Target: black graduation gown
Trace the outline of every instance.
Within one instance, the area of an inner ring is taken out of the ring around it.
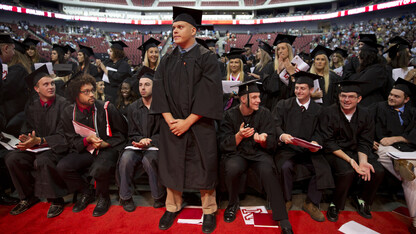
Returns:
[[[104,102],[96,100],[95,105],[97,109],[97,120],[98,136],[103,140],[110,144],[111,148],[117,150],[121,150],[124,146],[126,140],[125,136],[127,133],[127,123],[125,119],[119,112],[111,102],[108,107],[108,113],[109,123],[112,133],[112,137],[108,137],[106,130],[106,114],[104,108]],[[73,119],[74,104],[66,106],[66,107],[61,115],[64,133],[69,146],[70,152],[77,153],[86,152],[83,140],[84,137],[82,137],[75,132],[72,121]],[[77,107],[76,110],[76,114],[77,118],[76,121],[82,124],[94,129],[93,121],[91,117],[87,118],[84,115]]]
[[[401,116],[403,120],[403,125],[401,125],[398,112],[388,105],[387,101],[383,102],[379,102],[375,107],[375,110],[371,112],[375,114],[375,122],[376,130],[375,139],[378,143],[383,137],[401,136],[408,140],[410,143],[399,142],[392,145],[394,147],[402,151],[416,151],[416,109],[406,104],[404,111]]]
[[[28,74],[25,68],[20,64],[16,64],[8,68],[8,73],[5,80],[3,82],[2,94],[3,96],[3,109],[5,116],[7,122],[5,131],[13,135],[17,135],[19,134],[24,123],[24,111],[26,103],[29,98],[28,89],[26,83],[24,79]]]
[[[356,80],[368,82],[360,85],[361,92],[362,98],[361,102],[359,104],[367,107],[373,104],[378,102],[387,100],[387,97],[391,89],[391,85],[393,82],[389,79],[392,79],[391,74],[387,69],[386,65],[379,64],[375,64],[368,67],[362,71],[351,76],[349,80]]]
[[[118,60],[115,64],[113,61],[109,59],[105,61],[104,62],[105,67],[110,67],[118,70],[117,71],[108,71],[108,76],[110,83],[106,83],[105,86],[105,93],[109,95],[109,96],[113,98],[112,103],[115,103],[115,98],[118,96],[117,93],[118,88],[121,84],[126,78],[131,76],[131,69],[127,62],[123,59]]]
[[[322,105],[325,106],[329,106],[337,102],[338,98],[337,96],[338,92],[337,85],[336,83],[341,81],[341,77],[332,71],[330,71],[329,74],[329,83],[328,92],[325,92],[325,82],[324,78],[320,78],[319,80],[319,84],[321,89],[323,93],[323,101]]]
[[[275,62],[271,61],[265,65],[261,71],[259,67],[255,67],[254,71],[252,72],[255,74],[260,75],[260,77],[259,81],[263,81],[265,77],[271,76],[274,72],[274,63]]]
[[[374,158],[372,151],[375,129],[374,119],[367,109],[359,106],[357,108],[351,119],[350,123],[341,110],[340,106],[337,104],[333,104],[323,110],[321,115],[319,118],[319,134],[322,136],[324,152],[327,154],[331,154],[335,151],[340,149],[350,156],[353,155],[357,155],[357,152],[363,152],[370,158]]]
[[[311,100],[308,109],[302,112],[300,107],[296,101],[296,97],[292,97],[288,99],[279,101],[273,110],[273,114],[276,128],[277,138],[279,138],[281,134],[285,133],[309,141],[315,141],[322,145],[322,139],[316,130],[322,109],[320,105]],[[275,158],[278,171],[280,172],[283,165],[287,160],[297,155],[303,154],[305,157],[309,156],[315,169],[317,181],[317,188],[320,190],[334,187],[334,182],[331,173],[331,169],[328,163],[321,153],[320,151],[315,153],[310,152],[308,149],[290,144],[287,145],[282,142],[282,146],[279,147]],[[297,175],[298,180],[308,176],[300,174]]]
[[[294,95],[294,83],[290,77],[288,85],[284,84],[281,80],[278,73],[274,71],[272,75],[265,77],[263,81],[263,87],[262,85],[264,92],[262,98],[262,104],[268,108],[272,111],[280,100],[288,99],[289,97],[293,97]]]
[[[351,76],[357,73],[358,69],[360,65],[358,57],[354,56],[353,58],[352,56],[344,66],[343,68],[343,72],[342,79],[345,80],[349,80]]]
[[[275,127],[273,122],[271,113],[267,108],[261,107],[248,116],[242,116],[239,106],[235,106],[224,113],[223,120],[219,129],[219,134],[220,150],[224,158],[239,156],[252,161],[261,161],[273,164],[273,160],[271,156],[273,153],[277,145]],[[254,141],[253,137],[243,139],[237,147],[234,135],[240,130],[240,126],[243,122],[246,124],[248,123],[251,128],[254,128],[255,132],[260,133],[268,133],[267,142],[267,149],[264,148],[259,144]]]
[[[167,187],[182,192],[184,188],[197,189],[215,189],[217,182],[217,150],[216,133],[214,121],[222,119],[222,88],[220,71],[215,54],[197,43],[189,52],[181,54],[177,46],[171,53],[164,56],[155,74],[151,110],[151,114],[159,114],[169,112],[177,119],[185,119],[192,113],[203,117],[179,138],[173,134],[165,121],[161,121],[160,127],[159,170],[159,177],[162,184]],[[189,144],[193,144],[196,154],[189,155]]]
[[[66,141],[64,136],[63,131],[61,120],[61,115],[69,103],[67,101],[64,97],[57,95],[52,105],[46,108],[41,105],[39,98],[33,98],[27,106],[25,111],[26,115],[26,121],[23,128],[22,127],[22,132],[26,134],[30,133],[35,130],[37,137],[44,137],[46,141],[51,148],[51,151],[56,154],[62,156],[68,149],[68,145]]]
[[[89,64],[89,67],[87,73],[94,77],[95,78],[102,77],[101,73],[100,75],[97,68],[94,64]],[[81,69],[80,67],[80,71],[84,72],[85,66],[84,69]]]

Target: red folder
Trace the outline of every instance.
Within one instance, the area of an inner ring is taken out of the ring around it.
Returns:
[[[253,213],[254,222],[254,226],[257,227],[263,227],[276,228],[280,227],[278,225],[278,221],[273,220],[272,218],[272,214],[270,213]]]
[[[293,145],[294,145],[309,149],[322,149],[322,146],[320,145],[314,144],[299,138],[293,137],[292,139]]]

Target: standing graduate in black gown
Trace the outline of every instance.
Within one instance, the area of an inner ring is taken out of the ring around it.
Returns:
[[[268,109],[260,106],[260,92],[256,80],[250,80],[239,85],[239,89],[240,105],[234,107],[225,112],[219,131],[219,140],[225,171],[225,182],[229,196],[229,203],[224,214],[224,222],[230,222],[234,221],[239,210],[239,202],[238,193],[240,190],[240,184],[241,176],[248,168],[252,168],[260,178],[259,182],[264,186],[267,196],[270,201],[274,220],[280,221],[280,225],[282,228],[282,233],[293,233],[285,208],[282,190],[277,175],[272,156],[273,152],[277,145],[276,138],[276,130],[271,113]]]
[[[249,43],[248,43],[244,45],[244,49],[245,51],[244,55],[244,59],[246,62],[246,64],[244,66],[244,72],[249,73],[251,72],[251,68],[254,67],[256,60],[255,56],[253,55],[252,48],[253,44]]]
[[[2,107],[7,121],[5,132],[13,135],[18,136],[24,123],[25,117],[24,111],[26,103],[29,98],[29,90],[24,79],[32,70],[30,61],[28,57],[24,55],[26,50],[24,45],[20,42],[14,41],[15,45],[15,52],[12,58],[8,63],[8,73],[3,81],[3,87],[1,91],[3,98],[3,103]]]
[[[394,82],[390,71],[384,63],[383,65],[378,58],[378,54],[377,44],[366,42],[361,48],[359,54],[360,66],[357,73],[356,73],[349,78],[349,80],[354,81],[362,81],[367,82],[360,86],[362,100],[360,103],[360,105],[367,107],[378,102],[387,100],[388,93],[391,89]]]
[[[341,77],[334,73],[329,67],[329,58],[333,52],[332,50],[320,45],[319,45],[310,53],[313,59],[313,63],[310,69],[310,73],[319,75],[319,76],[323,77],[318,80],[319,82],[319,90],[315,89],[311,96],[314,101],[318,99],[322,99],[322,106],[329,106],[336,102],[337,102],[337,83],[341,81]]]
[[[91,203],[95,200],[95,194],[99,197],[92,215],[96,217],[104,215],[108,210],[111,204],[109,193],[109,188],[111,181],[114,177],[115,169],[120,150],[124,147],[127,130],[127,124],[125,119],[119,112],[114,105],[108,102],[96,101],[94,95],[96,82],[94,78],[88,74],[83,74],[79,76],[72,78],[68,86],[68,93],[69,101],[73,103],[65,108],[61,116],[64,134],[69,147],[69,154],[60,160],[57,166],[57,170],[66,183],[69,192],[81,192],[81,197],[76,203],[72,209],[73,212],[79,212],[83,210]],[[96,190],[94,194],[94,192],[91,178],[95,180]]]
[[[291,76],[297,72],[296,68],[291,62],[294,56],[293,51],[292,45],[296,38],[296,36],[278,34],[273,44],[276,46],[275,52],[274,67],[274,72],[269,76],[265,77],[263,81],[263,85],[264,93],[262,99],[264,104],[269,110],[273,110],[279,100],[286,99],[294,95],[294,81]],[[280,78],[280,74],[283,70],[287,71],[289,75],[287,78],[287,84],[283,82]]]
[[[97,67],[93,64],[91,62],[89,57],[94,56],[94,52],[92,48],[90,47],[79,44],[80,49],[79,50],[77,54],[77,58],[79,64],[76,71],[78,72],[80,71],[84,74],[89,74],[94,77],[94,78],[99,79],[101,78],[101,74],[98,73]]]
[[[296,79],[295,84],[295,97],[279,101],[273,112],[275,123],[277,130],[277,136],[282,145],[278,148],[274,158],[278,170],[282,178],[286,203],[286,209],[290,209],[292,205],[292,190],[294,181],[303,179],[311,176],[308,187],[307,199],[301,208],[308,213],[314,220],[322,222],[326,219],[319,209],[319,205],[322,197],[322,192],[324,189],[333,188],[334,184],[329,164],[318,149],[311,150],[293,145],[292,139],[295,137],[317,144],[322,144],[322,140],[316,130],[322,109],[320,105],[314,102],[311,97],[314,85],[313,81],[322,77],[306,72],[300,71],[294,74]],[[307,172],[303,173],[296,173],[299,166],[306,168]]]
[[[25,78],[29,88],[33,86],[39,97],[32,99],[25,110],[26,118],[26,122],[23,130],[23,134],[19,136],[20,143],[17,146],[18,150],[12,151],[7,155],[5,160],[15,187],[21,200],[19,204],[10,211],[10,214],[17,215],[27,210],[39,201],[39,198],[47,198],[51,205],[47,214],[48,218],[56,217],[63,212],[64,204],[63,196],[67,195],[65,184],[59,175],[56,169],[56,165],[66,152],[68,148],[63,134],[60,116],[64,109],[68,104],[65,98],[55,94],[55,86],[53,80],[47,72],[46,64]],[[51,149],[37,153],[25,151],[36,146],[45,147],[49,147]]]
[[[270,76],[273,72],[274,71],[273,64],[272,53],[273,55],[273,47],[268,44],[268,43],[261,41],[259,41],[259,47],[256,53],[256,58],[258,61],[253,72],[248,73],[248,74],[256,79],[261,82],[266,77]]]
[[[336,103],[323,110],[319,120],[319,133],[322,137],[325,156],[331,167],[335,182],[335,189],[332,200],[328,209],[327,216],[328,221],[337,222],[339,211],[343,209],[347,198],[348,192],[354,181],[359,182],[362,186],[358,196],[354,196],[353,203],[357,209],[358,213],[365,218],[372,218],[370,207],[375,198],[377,189],[382,181],[384,174],[384,169],[375,156],[372,151],[374,138],[374,119],[368,110],[358,105],[362,98],[359,85],[363,83],[357,81],[342,81],[340,84],[339,104]]]
[[[159,229],[166,230],[171,226],[182,207],[182,193],[184,189],[193,189],[200,190],[204,216],[202,228],[203,232],[208,233],[214,231],[216,226],[215,213],[217,209],[215,190],[217,183],[217,173],[218,165],[215,120],[222,119],[222,96],[221,77],[217,57],[212,52],[196,42],[195,38],[197,25],[201,24],[202,11],[187,8],[173,7],[174,16],[173,31],[173,37],[177,47],[170,53],[164,56],[155,74],[153,97],[150,113],[163,115],[165,121],[161,121],[160,130],[159,167],[160,182],[167,188],[166,211],[159,223]]]
[[[120,41],[111,41],[112,44],[109,50],[109,59],[103,62],[99,59],[96,60],[96,65],[100,73],[104,73],[108,77],[108,81],[105,87],[105,93],[112,98],[111,102],[115,103],[117,95],[117,90],[123,81],[127,78],[131,76],[131,69],[129,65],[124,58],[125,58],[125,54],[123,48],[128,47],[124,42]],[[110,70],[106,68],[109,67],[117,71]]]

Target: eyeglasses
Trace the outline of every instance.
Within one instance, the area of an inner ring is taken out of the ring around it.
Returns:
[[[95,89],[91,89],[93,90],[82,90],[79,92],[85,95],[89,95],[91,93],[95,93]]]
[[[344,99],[342,100],[348,99],[353,100],[359,98],[357,96],[349,95],[340,95],[340,99]]]

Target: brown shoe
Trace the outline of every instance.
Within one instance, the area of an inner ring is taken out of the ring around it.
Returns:
[[[286,205],[286,210],[288,214],[293,205],[292,201],[287,201],[285,205]]]
[[[302,209],[310,215],[312,219],[316,221],[321,222],[325,221],[325,217],[322,212],[321,212],[317,206],[316,206],[311,202],[304,202]]]
[[[414,171],[414,165],[410,162],[407,160],[394,160],[394,168],[400,175],[403,180],[409,181],[413,181],[416,177]]]

